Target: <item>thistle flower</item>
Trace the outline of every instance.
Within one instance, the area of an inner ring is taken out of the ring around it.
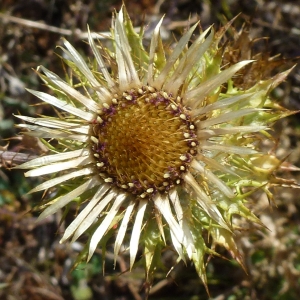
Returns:
[[[42,66],[38,70],[41,78],[51,90],[51,94],[30,90],[32,94],[62,111],[57,117],[42,116],[38,118],[16,116],[28,123],[17,125],[27,130],[27,134],[40,138],[48,146],[50,154],[36,158],[17,167],[23,169],[30,169],[24,176],[33,177],[48,175],[52,177],[30,191],[35,192],[57,187],[55,196],[42,205],[40,219],[46,218],[64,207],[66,214],[73,204],[77,205],[79,213],[65,231],[61,241],[76,240],[86,232],[89,238],[80,258],[90,259],[98,246],[105,248],[109,237],[114,236],[114,254],[116,259],[123,243],[129,249],[130,270],[136,262],[139,245],[143,250],[146,276],[150,276],[159,259],[161,250],[167,245],[171,245],[178,254],[178,260],[191,259],[202,281],[206,284],[205,259],[206,254],[215,254],[214,245],[224,246],[241,265],[242,259],[233,239],[233,231],[239,228],[234,221],[237,216],[260,224],[259,220],[246,206],[247,200],[253,191],[261,188],[271,198],[270,186],[281,182],[273,173],[280,168],[281,162],[274,156],[260,151],[261,140],[273,138],[269,132],[270,126],[277,120],[290,114],[269,99],[270,91],[286,78],[288,71],[267,80],[257,82],[250,87],[235,86],[233,78],[241,76],[244,67],[253,64],[252,60],[241,61],[235,64],[222,66],[222,58],[226,49],[219,46],[227,27],[215,33],[212,27],[204,31],[189,45],[198,24],[191,27],[176,44],[172,50],[165,51],[160,35],[161,20],[155,27],[148,52],[143,45],[143,28],[138,35],[135,31],[124,7],[114,18],[111,31],[114,50],[110,50],[92,39],[91,33],[88,40],[94,57],[87,63],[70,43],[64,39],[64,61],[70,68],[76,79],[68,77],[66,81]],[[58,142],[54,145],[50,144],[52,139]]]

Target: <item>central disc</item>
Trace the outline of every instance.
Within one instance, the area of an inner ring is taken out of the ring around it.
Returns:
[[[194,131],[194,125],[190,122],[188,114],[182,106],[180,97],[175,100],[164,92],[156,92],[152,87],[146,87],[142,89],[129,91],[120,96],[112,99],[112,105],[105,105],[97,119],[97,124],[93,126],[92,140],[94,143],[92,149],[97,160],[97,165],[100,175],[104,180],[143,198],[156,192],[164,192],[174,185],[180,183],[181,174],[187,170],[191,157],[195,154],[196,138]]]

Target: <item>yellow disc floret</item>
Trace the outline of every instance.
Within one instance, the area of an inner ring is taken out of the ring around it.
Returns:
[[[196,154],[195,148],[196,144],[195,125],[191,122],[187,109],[183,107],[180,98],[174,99],[164,91],[157,91],[149,86],[144,88],[125,92],[120,96],[115,97],[110,105],[104,103],[101,114],[97,118],[97,123],[92,125],[92,148],[100,176],[106,182],[114,184],[123,189],[144,198],[157,192],[163,192],[168,190],[174,185],[180,183],[182,174],[188,169],[191,156]]]

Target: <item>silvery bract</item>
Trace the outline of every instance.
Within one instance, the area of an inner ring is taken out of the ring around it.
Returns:
[[[113,19],[111,32],[114,50],[106,49],[89,35],[89,44],[94,56],[87,62],[69,42],[64,39],[64,61],[72,71],[73,77],[61,78],[44,67],[38,69],[42,79],[51,90],[51,94],[30,90],[35,96],[59,109],[60,113],[57,117],[43,116],[37,118],[17,116],[28,123],[18,125],[27,130],[27,134],[43,139],[49,150],[49,155],[37,158],[23,164],[19,168],[30,169],[25,175],[29,177],[50,176],[48,180],[34,188],[31,193],[57,187],[57,195],[42,206],[41,220],[63,208],[67,210],[74,205],[79,207],[79,213],[65,231],[61,241],[76,240],[85,232],[90,237],[79,259],[90,259],[98,246],[105,249],[108,238],[114,236],[114,254],[116,259],[123,244],[129,252],[131,269],[136,261],[138,248],[142,249],[147,277],[152,272],[159,262],[162,249],[171,245],[177,253],[179,260],[192,260],[202,281],[206,284],[205,260],[206,254],[214,254],[214,246],[218,244],[225,247],[238,262],[242,264],[242,259],[234,240],[234,230],[238,229],[234,218],[242,218],[252,222],[260,223],[259,219],[247,208],[247,200],[254,190],[261,189],[271,198],[270,186],[282,182],[273,174],[282,164],[275,156],[260,151],[261,140],[271,139],[270,128],[275,121],[290,114],[270,100],[269,93],[287,76],[288,71],[265,81],[260,81],[246,89],[236,86],[231,78],[242,76],[243,67],[253,64],[252,60],[242,61],[230,66],[222,66],[222,49],[219,44],[226,27],[215,33],[213,28],[209,28],[196,37],[198,24],[191,27],[181,38],[172,49],[164,48],[160,34],[161,19],[154,30],[148,51],[143,46],[143,31],[136,33],[124,7]],[[58,140],[54,147],[48,139]]]

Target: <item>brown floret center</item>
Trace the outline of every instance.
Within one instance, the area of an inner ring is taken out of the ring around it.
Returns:
[[[144,87],[137,90],[131,90],[113,98],[111,104],[104,104],[92,127],[91,134],[92,150],[100,176],[103,180],[142,198],[148,197],[158,192],[166,192],[173,186],[181,183],[182,174],[186,172],[192,158],[196,153],[197,141],[195,131],[195,125],[191,122],[188,111],[183,105],[180,97],[175,98],[163,91],[157,91],[151,87]]]

